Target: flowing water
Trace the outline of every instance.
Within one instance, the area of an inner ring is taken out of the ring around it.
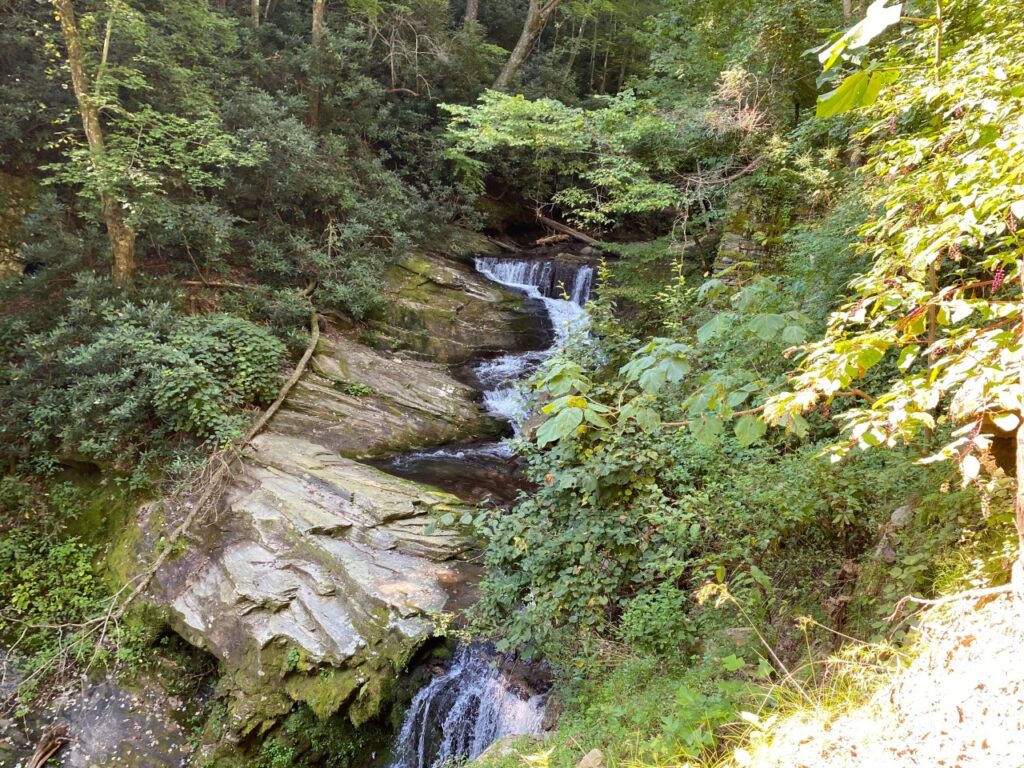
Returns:
[[[545,694],[518,690],[500,664],[500,658],[485,646],[474,644],[459,649],[447,671],[433,679],[413,700],[398,737],[394,759],[388,768],[432,768],[477,757],[498,738],[510,735],[516,736],[539,733],[544,716]]]
[[[489,279],[540,303],[552,332],[552,344],[546,349],[505,354],[470,365],[470,377],[482,390],[483,404],[489,413],[508,424],[516,437],[529,415],[524,380],[573,336],[586,330],[587,317],[584,307],[590,296],[595,269],[589,265],[565,264],[549,260],[479,257],[475,262],[476,270]],[[388,472],[444,488],[476,504],[487,498],[501,502],[513,501],[524,481],[516,470],[515,453],[502,442],[490,442],[433,448],[395,457],[377,464]]]
[[[477,757],[499,737],[540,733],[546,697],[529,686],[518,685],[507,671],[508,659],[479,644],[460,647],[450,666],[420,691],[413,700],[395,744],[395,756],[390,768],[432,768]],[[590,265],[568,265],[550,261],[480,257],[476,261],[476,270],[491,280],[542,302],[553,333],[553,344],[545,350],[506,354],[474,364],[472,374],[483,390],[483,403],[490,413],[508,422],[513,432],[518,436],[530,412],[523,381],[576,334],[586,330],[587,316],[584,307],[590,295],[594,272]],[[388,471],[446,487],[472,501],[480,500],[466,488],[484,481],[492,494],[510,501],[522,485],[512,450],[501,442],[472,445],[441,447],[393,458],[385,466]]]

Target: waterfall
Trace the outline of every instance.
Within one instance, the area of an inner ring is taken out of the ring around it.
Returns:
[[[542,301],[554,332],[555,342],[550,349],[526,353],[504,355],[476,365],[476,374],[484,388],[484,404],[488,411],[509,421],[518,436],[521,426],[528,416],[527,399],[521,388],[521,380],[570,340],[574,334],[585,332],[588,319],[584,308],[592,288],[594,269],[588,265],[563,265],[550,261],[481,257],[476,259],[475,266],[479,272],[495,282]]]
[[[434,678],[412,701],[396,743],[395,754],[389,768],[431,768],[476,758],[499,737],[541,733],[546,694],[527,695],[515,691],[498,665],[500,658],[479,643],[459,648],[448,670]]]

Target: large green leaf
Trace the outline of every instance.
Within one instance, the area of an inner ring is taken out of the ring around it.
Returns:
[[[870,105],[875,101],[882,87],[895,81],[899,74],[893,70],[880,71],[861,70],[847,77],[836,89],[819,97],[817,103],[816,117],[821,118],[831,117],[855,109]]]
[[[752,444],[764,436],[767,430],[767,424],[760,418],[754,415],[748,414],[740,418],[737,422],[734,428],[735,434],[741,446],[745,447]]]
[[[537,430],[537,440],[538,446],[543,447],[549,443],[557,441],[573,433],[581,424],[584,418],[584,411],[580,408],[568,407],[563,409],[555,416],[544,422]]]

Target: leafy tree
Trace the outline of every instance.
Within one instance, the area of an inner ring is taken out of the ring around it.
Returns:
[[[792,389],[771,399],[765,413],[771,423],[791,425],[798,414],[847,392],[880,365],[894,365],[898,373],[874,391],[864,393],[862,406],[841,414],[849,440],[834,450],[838,459],[855,447],[899,446],[950,422],[953,434],[927,460],[950,459],[959,462],[966,482],[978,478],[993,435],[1017,433],[1017,525],[1024,554],[1024,347],[1022,340],[1024,240],[1018,230],[1024,211],[1024,130],[1019,117],[1024,104],[1020,83],[1024,78],[1024,25],[1012,6],[987,0],[937,5],[935,16],[920,28],[901,27],[889,53],[875,65],[850,75],[863,84],[866,71],[892,71],[888,88],[868,86],[862,102],[877,98],[861,140],[869,145],[867,201],[876,213],[863,229],[862,252],[872,260],[872,268],[854,281],[855,299],[831,316],[825,338],[802,349],[801,372],[792,379]],[[856,29],[831,48],[825,64],[847,52]],[[824,100],[829,112],[849,82],[849,78]],[[1016,580],[1024,577],[1022,559],[1015,569]]]

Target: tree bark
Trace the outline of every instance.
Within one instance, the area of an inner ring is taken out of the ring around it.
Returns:
[[[89,149],[92,164],[102,173],[105,154],[105,146],[99,111],[90,96],[79,32],[71,0],[53,0],[59,15],[68,54],[68,63],[71,74],[72,84]],[[105,182],[100,185],[101,213],[107,232],[112,254],[112,276],[115,282],[122,283],[130,281],[135,271],[134,249],[135,245],[135,231],[127,222],[123,207],[115,197],[105,190]]]
[[[260,0],[251,0],[251,24],[254,29],[258,29],[260,25]]]
[[[463,26],[467,27],[478,22],[479,9],[480,5],[480,0],[467,0],[467,2]]]
[[[851,20],[852,16],[852,0],[842,0],[842,7],[843,19],[846,24]]]
[[[498,78],[492,86],[493,90],[504,90],[508,88],[517,73],[528,57],[547,21],[557,8],[562,0],[530,0],[529,8],[522,32],[517,43]]]
[[[320,48],[322,42],[326,0],[314,0],[313,7],[311,32],[313,64],[312,70],[314,79],[308,116],[308,124],[314,131],[318,130],[320,119],[321,89],[319,81],[320,68],[319,64]]]

